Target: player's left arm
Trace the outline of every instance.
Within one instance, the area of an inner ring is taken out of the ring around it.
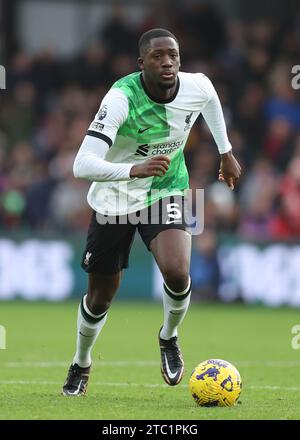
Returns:
[[[221,158],[220,162],[219,177],[219,181],[225,181],[230,188],[233,190],[241,174],[241,166],[233,154],[231,145],[228,138],[224,117],[220,101],[216,91],[210,80],[206,77],[201,79],[204,80],[206,87],[205,87],[207,94],[207,103],[202,111],[203,116],[213,136],[218,148]]]

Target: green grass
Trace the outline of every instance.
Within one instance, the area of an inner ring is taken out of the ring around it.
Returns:
[[[0,303],[0,323],[6,327],[7,337],[7,350],[0,350],[0,419],[90,419],[113,420],[139,419],[150,420],[255,419],[300,419],[300,352],[291,348],[291,328],[300,322],[299,310],[292,309],[269,309],[261,307],[247,307],[242,305],[192,304],[180,332],[180,339],[186,367],[186,373],[181,384],[176,387],[169,387],[163,383],[160,373],[157,334],[162,318],[162,305],[149,303],[120,303],[116,301],[109,314],[109,318],[98,340],[93,353],[94,364],[87,396],[70,398],[60,396],[60,390],[74,352],[77,303]],[[243,382],[240,404],[230,408],[199,408],[194,403],[187,386],[190,373],[199,362],[212,357],[229,360],[239,369]]]

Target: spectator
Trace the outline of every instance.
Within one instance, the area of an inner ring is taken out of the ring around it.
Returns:
[[[257,160],[252,168],[242,182],[239,197],[239,205],[241,212],[239,231],[242,236],[248,239],[258,241],[271,239],[271,233],[270,228],[272,216],[275,208],[275,201],[277,194],[278,188],[276,171],[269,160],[262,158]]]
[[[279,187],[279,194],[280,198],[279,205],[280,208],[278,213],[274,217],[271,226],[271,234],[274,239],[295,239],[296,237],[300,237],[300,155],[298,154],[291,159],[286,173],[281,179]]]
[[[212,230],[206,229],[202,234],[195,237],[191,261],[191,277],[193,284],[193,301],[210,300],[215,300],[216,296],[218,281],[218,267],[216,253],[217,246],[215,234]]]

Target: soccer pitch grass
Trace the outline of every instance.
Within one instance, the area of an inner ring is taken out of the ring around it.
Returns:
[[[286,308],[274,309],[253,306],[192,303],[180,332],[180,343],[185,360],[186,372],[181,384],[176,387],[166,386],[161,378],[157,335],[162,319],[162,308],[161,304],[147,303],[120,302],[116,300],[109,313],[109,317],[93,351],[93,367],[87,395],[83,397],[62,397],[60,393],[75,347],[75,330],[77,311],[77,303],[32,303],[20,302],[0,304],[0,324],[6,327],[7,349],[0,351],[1,376],[0,381],[0,419],[49,419],[148,420],[267,419],[300,419],[300,351],[291,349],[292,327],[300,322],[299,310]],[[194,403],[187,386],[191,371],[199,362],[210,358],[221,358],[233,363],[240,371],[243,383],[240,404],[229,408],[200,408]]]

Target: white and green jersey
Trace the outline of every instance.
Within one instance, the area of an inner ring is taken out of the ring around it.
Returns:
[[[204,117],[210,128],[221,153],[229,151],[231,147],[227,137],[225,124],[219,100],[212,84],[206,76],[200,73],[195,74],[179,72],[176,92],[170,100],[160,101],[150,96],[145,88],[141,72],[136,72],[117,81],[108,92],[102,102],[99,110],[89,128],[87,134],[105,140],[110,147],[105,156],[105,160],[113,163],[136,164],[142,163],[148,158],[166,154],[171,160],[169,168],[165,175],[161,177],[136,178],[125,181],[93,181],[88,194],[88,202],[95,211],[108,215],[122,215],[140,210],[152,204],[162,197],[183,194],[189,186],[189,180],[183,153],[190,131],[198,115],[202,112]]]

